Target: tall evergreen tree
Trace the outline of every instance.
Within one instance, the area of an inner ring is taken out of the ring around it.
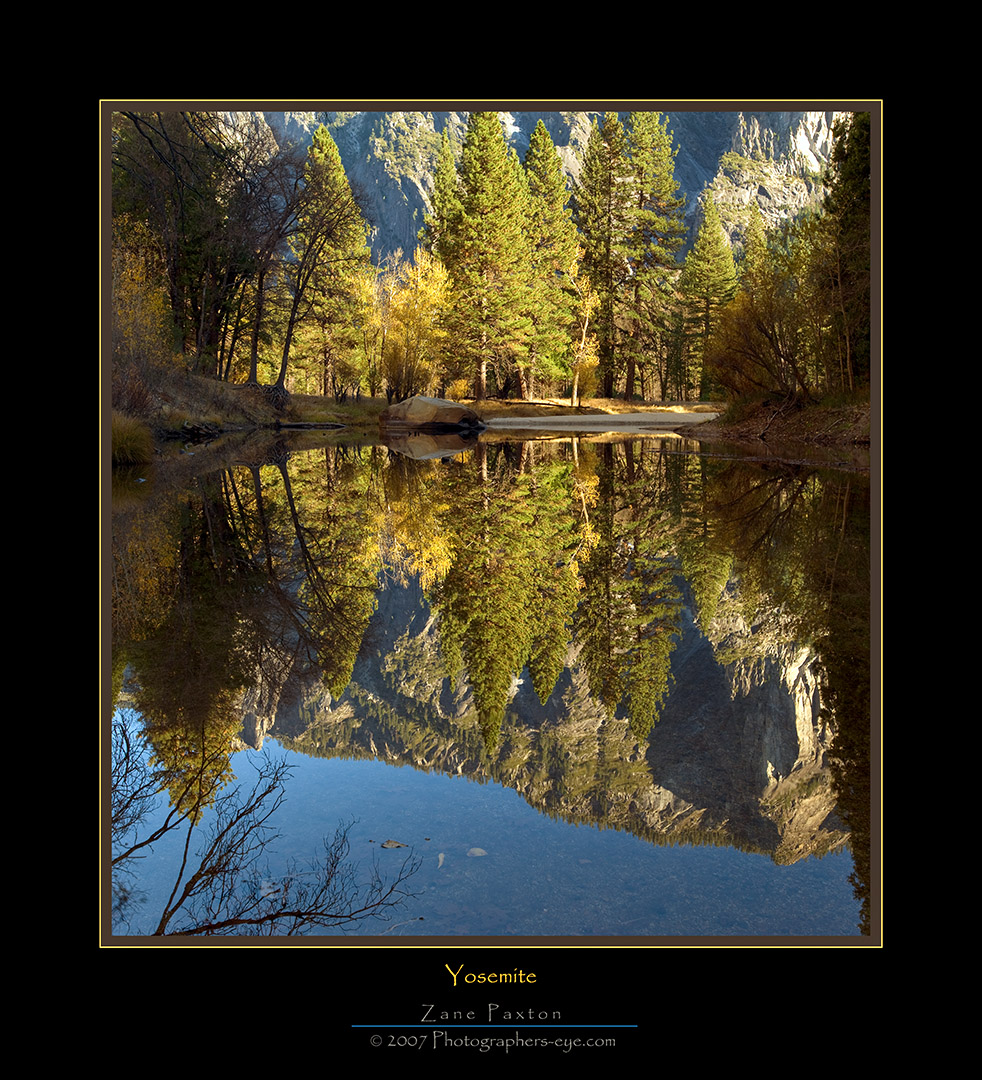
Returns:
[[[632,112],[629,119],[628,148],[634,175],[634,219],[630,238],[632,330],[632,348],[628,358],[626,395],[633,396],[635,363],[664,347],[669,329],[673,299],[671,285],[677,266],[676,257],[685,239],[684,198],[678,195],[679,185],[674,176],[675,153],[666,120],[656,112]]]
[[[870,377],[871,321],[871,119],[869,113],[855,113],[848,121],[837,124],[834,130],[836,138],[827,182],[830,187],[825,202],[826,218],[834,259],[832,286],[837,313],[836,328],[842,344],[844,384],[849,390],[868,382]]]
[[[545,125],[540,118],[532,134],[524,165],[529,189],[528,229],[531,248],[532,296],[529,377],[557,378],[564,373],[563,364],[570,350],[574,314],[575,292],[571,285],[578,253],[578,243],[561,162]]]
[[[721,309],[735,294],[737,282],[732,250],[724,230],[711,192],[708,192],[704,206],[704,217],[694,245],[686,259],[682,279],[682,286],[687,305],[689,326],[694,338],[694,351],[701,360]],[[706,364],[701,364],[699,398],[704,400],[712,393]]]
[[[337,147],[327,129],[322,125],[315,134],[310,148],[304,178],[304,200],[299,216],[299,228],[293,244],[293,259],[285,263],[283,277],[285,293],[286,323],[277,388],[284,389],[293,338],[297,328],[318,303],[322,305],[327,292],[354,298],[353,276],[367,264],[369,256],[364,223],[360,209],[352,193]]]
[[[486,397],[489,368],[500,376],[510,371],[527,342],[529,324],[526,312],[526,291],[529,279],[529,258],[522,190],[508,152],[497,112],[474,112],[470,117],[460,163],[460,211],[451,225],[452,236],[446,241],[453,286],[452,328],[457,347],[474,372],[475,397]]]
[[[631,241],[632,262],[635,272],[674,269],[676,265],[676,256],[685,239],[686,229],[683,217],[685,199],[678,194],[679,184],[674,175],[675,152],[667,122],[658,112],[632,112],[628,134],[628,151],[634,171],[636,212]]]
[[[608,397],[613,394],[616,379],[619,338],[618,322],[622,318],[626,284],[630,274],[630,238],[634,212],[633,184],[624,129],[616,112],[608,112],[592,129],[575,194],[576,204],[576,222],[580,232],[583,251],[583,267],[599,300],[594,322],[598,346],[599,370],[603,394]]]
[[[450,140],[448,133],[443,131],[435,174],[431,213],[425,216],[425,223],[420,238],[430,252],[437,255],[448,269],[452,266],[453,256],[452,243],[455,231],[459,226],[461,207],[460,191],[453,145]]]
[[[768,255],[765,226],[758,203],[754,200],[751,204],[750,215],[743,243],[743,257],[740,267],[741,287],[746,291],[752,291],[755,282],[760,280],[765,272]]]

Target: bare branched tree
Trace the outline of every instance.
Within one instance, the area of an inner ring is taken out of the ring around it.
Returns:
[[[304,863],[292,860],[281,873],[272,872],[266,856],[279,834],[271,820],[284,800],[284,785],[291,768],[285,761],[263,757],[255,767],[257,776],[250,790],[242,786],[228,792],[200,791],[196,772],[161,824],[151,829],[148,821],[160,798],[161,780],[150,764],[148,746],[119,719],[113,724],[112,841],[112,904],[114,929],[129,932],[134,911],[139,900],[135,860],[142,858],[164,836],[184,830],[180,869],[151,936],[301,935],[332,928],[350,928],[368,919],[386,919],[391,910],[413,894],[407,886],[420,861],[410,854],[391,877],[383,877],[375,861],[364,875],[350,857],[349,824],[341,824],[332,838],[325,837],[321,854]],[[205,827],[197,827],[204,806],[211,802]],[[215,775],[204,761],[199,775]]]

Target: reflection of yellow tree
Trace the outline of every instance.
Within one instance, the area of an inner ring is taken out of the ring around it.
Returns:
[[[170,694],[160,697],[153,686],[149,691],[140,690],[134,700],[147,726],[146,731],[153,748],[151,760],[161,785],[169,790],[172,805],[183,811],[193,802],[200,810],[212,804],[218,792],[234,779],[231,764],[234,740],[242,725],[237,688],[223,689],[213,693],[205,711],[184,707],[178,698]],[[173,688],[179,692],[196,689],[185,681]]]
[[[378,483],[377,504],[384,507],[384,525],[381,534],[388,546],[387,559],[391,572],[401,575],[404,581],[413,576],[418,577],[424,590],[430,590],[445,577],[452,563],[454,549],[452,536],[447,527],[452,507],[442,483],[441,466],[435,462],[418,463],[397,455],[382,474]]]
[[[175,597],[166,617],[144,640],[132,644],[132,656],[139,684],[134,703],[143,716],[162,783],[174,794],[186,789],[188,777],[197,774],[212,794],[232,777],[229,761],[233,739],[242,724],[236,697],[252,676],[250,661],[255,625],[242,615],[249,610],[259,572],[250,567],[232,533],[220,490],[213,482],[205,482],[200,503],[186,507],[179,536]]]
[[[115,531],[113,551],[114,649],[134,666],[134,704],[143,717],[160,783],[176,798],[192,798],[206,807],[232,776],[228,758],[242,723],[241,690],[257,683],[268,701],[275,702],[290,671],[308,675],[316,666],[332,693],[339,696],[347,685],[364,630],[373,610],[378,568],[377,522],[367,497],[368,461],[331,447],[320,457],[306,455],[275,466],[218,474],[199,480],[199,491],[164,515],[143,510]]]
[[[155,630],[164,619],[174,598],[177,561],[176,542],[173,535],[173,506],[146,505],[128,514],[114,515],[112,545],[112,615],[115,641],[140,640]]]
[[[111,585],[112,625],[112,705],[116,704],[122,686],[124,670],[131,660],[132,644],[154,636],[167,618],[176,596],[178,558],[175,522],[176,516],[174,505],[168,500],[164,504],[148,502],[128,511],[114,511],[111,551],[112,566]]]

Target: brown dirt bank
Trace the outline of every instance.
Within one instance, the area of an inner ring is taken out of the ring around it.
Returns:
[[[869,402],[837,406],[819,405],[804,407],[767,401],[759,404],[736,420],[729,420],[726,416],[699,426],[699,438],[720,438],[732,441],[800,442],[805,444],[829,446],[870,446],[871,415]]]
[[[822,448],[837,450],[853,459],[861,468],[864,454],[868,460],[871,442],[871,410],[868,402],[834,406],[816,405],[808,407],[788,406],[776,401],[766,401],[741,414],[738,419],[721,418],[698,426],[698,439],[705,442],[722,441],[760,448],[806,458],[828,458],[818,451]]]
[[[734,417],[724,417],[698,426],[696,436],[702,444],[731,445],[743,456],[757,456],[780,459],[790,463],[826,466],[865,473],[871,469],[871,410],[868,402],[857,402],[841,405],[818,404],[806,407],[774,400],[746,407]]]

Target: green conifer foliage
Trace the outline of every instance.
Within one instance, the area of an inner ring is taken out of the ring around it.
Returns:
[[[633,397],[635,367],[666,350],[674,303],[674,280],[677,267],[676,257],[685,239],[684,198],[678,195],[679,184],[674,177],[675,152],[672,146],[672,135],[660,113],[635,111],[629,116],[628,149],[634,173],[634,220],[630,239],[632,332],[627,374],[626,396]]]
[[[500,382],[513,369],[516,358],[526,348],[529,329],[526,292],[529,279],[529,258],[523,197],[515,166],[508,152],[497,112],[476,112],[471,114],[460,163],[460,213],[452,228],[450,268],[453,284],[452,328],[458,349],[474,371],[476,398],[486,397],[489,369],[496,372]]]
[[[528,502],[535,514],[526,531],[528,551],[534,560],[532,572],[535,590],[532,604],[534,612],[530,653],[528,663],[533,686],[543,705],[548,700],[565,665],[579,589],[578,567],[574,556],[581,540],[569,511],[575,494],[571,466],[563,465],[538,470],[530,486]]]
[[[686,299],[689,328],[693,336],[693,351],[701,361],[721,309],[735,295],[737,282],[735,266],[729,241],[723,229],[712,194],[708,192],[704,207],[704,217],[694,245],[686,259],[682,279],[682,287]],[[707,366],[702,363],[699,387],[701,400],[706,400],[712,392]]]
[[[283,277],[285,317],[286,322],[277,387],[283,388],[285,382],[293,339],[298,328],[327,293],[351,299],[338,318],[347,322],[354,306],[354,278],[368,262],[370,255],[366,242],[365,224],[344,170],[338,149],[327,129],[322,124],[315,134],[309,151],[304,177],[304,200],[299,216],[299,228],[292,245],[294,258],[284,264]]]
[[[536,378],[555,379],[567,373],[574,313],[575,293],[572,283],[578,252],[577,236],[568,202],[568,194],[561,162],[545,125],[540,119],[532,135],[524,163],[529,192],[528,229],[531,247],[532,286],[530,315],[532,326],[529,350],[529,380]]]
[[[842,344],[845,388],[852,389],[869,383],[871,348],[871,118],[869,113],[854,113],[848,123],[842,122],[835,127],[836,140],[828,179],[829,190],[825,203],[827,225],[832,244],[833,263],[832,282],[833,302],[837,311],[836,329]]]
[[[741,287],[747,291],[752,291],[755,282],[760,281],[766,272],[768,253],[765,227],[758,203],[754,200],[751,204],[750,215],[743,243],[744,250],[742,262],[740,267]]]
[[[449,269],[453,261],[453,240],[455,231],[459,226],[461,203],[454,149],[448,134],[443,131],[435,175],[431,214],[426,215],[421,237],[427,249],[438,256]]]
[[[672,135],[660,113],[635,112],[630,115],[628,150],[634,171],[636,212],[631,241],[632,263],[635,273],[670,270],[676,268],[676,256],[685,239],[686,229],[683,217],[685,201],[678,193],[679,185],[674,176],[675,152],[672,146]]]
[[[659,717],[671,680],[671,659],[680,631],[682,608],[681,595],[675,580],[677,567],[665,550],[665,524],[652,496],[657,478],[628,456],[626,474],[618,476],[619,464],[613,446],[604,446],[600,465],[597,507],[592,516],[597,541],[582,566],[583,592],[575,623],[575,638],[582,646],[580,657],[588,674],[590,693],[604,705],[610,717],[622,708],[637,739],[644,740]]]
[[[479,448],[476,458],[452,477],[454,511],[451,522],[455,561],[433,597],[433,605],[441,619],[441,650],[451,679],[465,668],[482,732],[489,748],[493,747],[501,727],[512,683],[528,661],[532,644],[535,581],[533,570],[533,552],[527,543],[532,516],[526,483],[512,487],[508,477],[493,478],[488,467],[486,449]]]
[[[613,395],[616,378],[619,341],[618,322],[623,313],[625,286],[630,274],[630,239],[634,216],[634,190],[625,132],[616,112],[608,112],[592,129],[576,191],[576,219],[583,249],[583,268],[599,298],[594,324],[598,343],[599,371],[604,396]]]

